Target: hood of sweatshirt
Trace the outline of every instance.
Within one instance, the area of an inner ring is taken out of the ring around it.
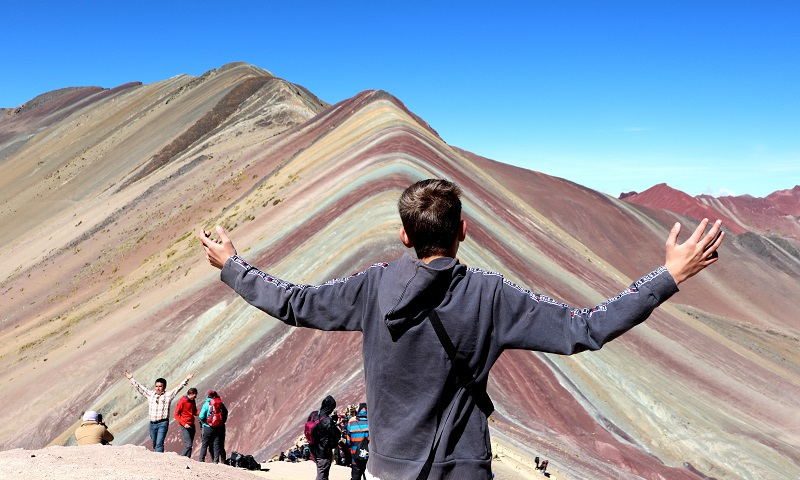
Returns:
[[[367,407],[366,403],[360,403],[357,411],[356,416],[358,419],[362,420],[367,418]]]
[[[393,337],[400,335],[413,326],[425,320],[429,310],[441,304],[445,298],[451,285],[463,278],[466,272],[466,267],[459,263],[457,259],[446,257],[437,258],[426,264],[405,254],[401,259],[390,264],[381,279],[381,285],[378,291],[378,304],[385,323]]]
[[[330,415],[336,407],[336,401],[331,395],[327,395],[324,399],[321,405],[320,411],[320,415]]]

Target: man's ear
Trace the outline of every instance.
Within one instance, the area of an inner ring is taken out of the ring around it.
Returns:
[[[467,223],[465,219],[461,219],[460,222],[460,230],[458,240],[459,238],[459,242],[463,242],[465,240],[467,232]]]
[[[406,232],[404,228],[405,227],[401,227],[399,234],[400,239],[404,246],[408,248],[412,248],[414,246],[413,243]]]

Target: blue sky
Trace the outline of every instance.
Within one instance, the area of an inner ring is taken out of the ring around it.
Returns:
[[[690,193],[763,195],[800,184],[800,2],[428,2],[301,3],[289,2],[219,3],[137,2],[23,2],[2,5],[3,46],[0,50],[0,106],[15,107],[40,93],[65,86],[94,85],[109,87],[133,80],[153,82],[182,73],[197,75],[231,61],[247,61],[306,87],[328,102],[337,102],[365,89],[378,88],[391,92],[432,125],[447,142],[497,160],[556,175],[613,195],[663,182]]]

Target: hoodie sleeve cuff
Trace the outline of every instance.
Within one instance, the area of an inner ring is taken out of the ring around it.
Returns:
[[[251,268],[246,262],[237,255],[234,255],[229,257],[223,266],[220,273],[220,279],[232,289],[236,290],[236,282],[239,277]]]
[[[644,277],[639,282],[646,280],[640,285],[648,288],[658,304],[662,303],[679,291],[677,284],[665,266],[661,266],[650,274]]]

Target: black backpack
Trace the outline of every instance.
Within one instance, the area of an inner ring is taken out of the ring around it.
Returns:
[[[243,460],[243,465],[239,466],[248,470],[252,470],[261,471],[261,464],[256,461],[252,455],[246,455]]]
[[[226,462],[229,465],[233,467],[242,468],[249,470],[261,470],[261,465],[256,461],[252,455],[243,455],[238,452],[234,451],[230,456]]]

